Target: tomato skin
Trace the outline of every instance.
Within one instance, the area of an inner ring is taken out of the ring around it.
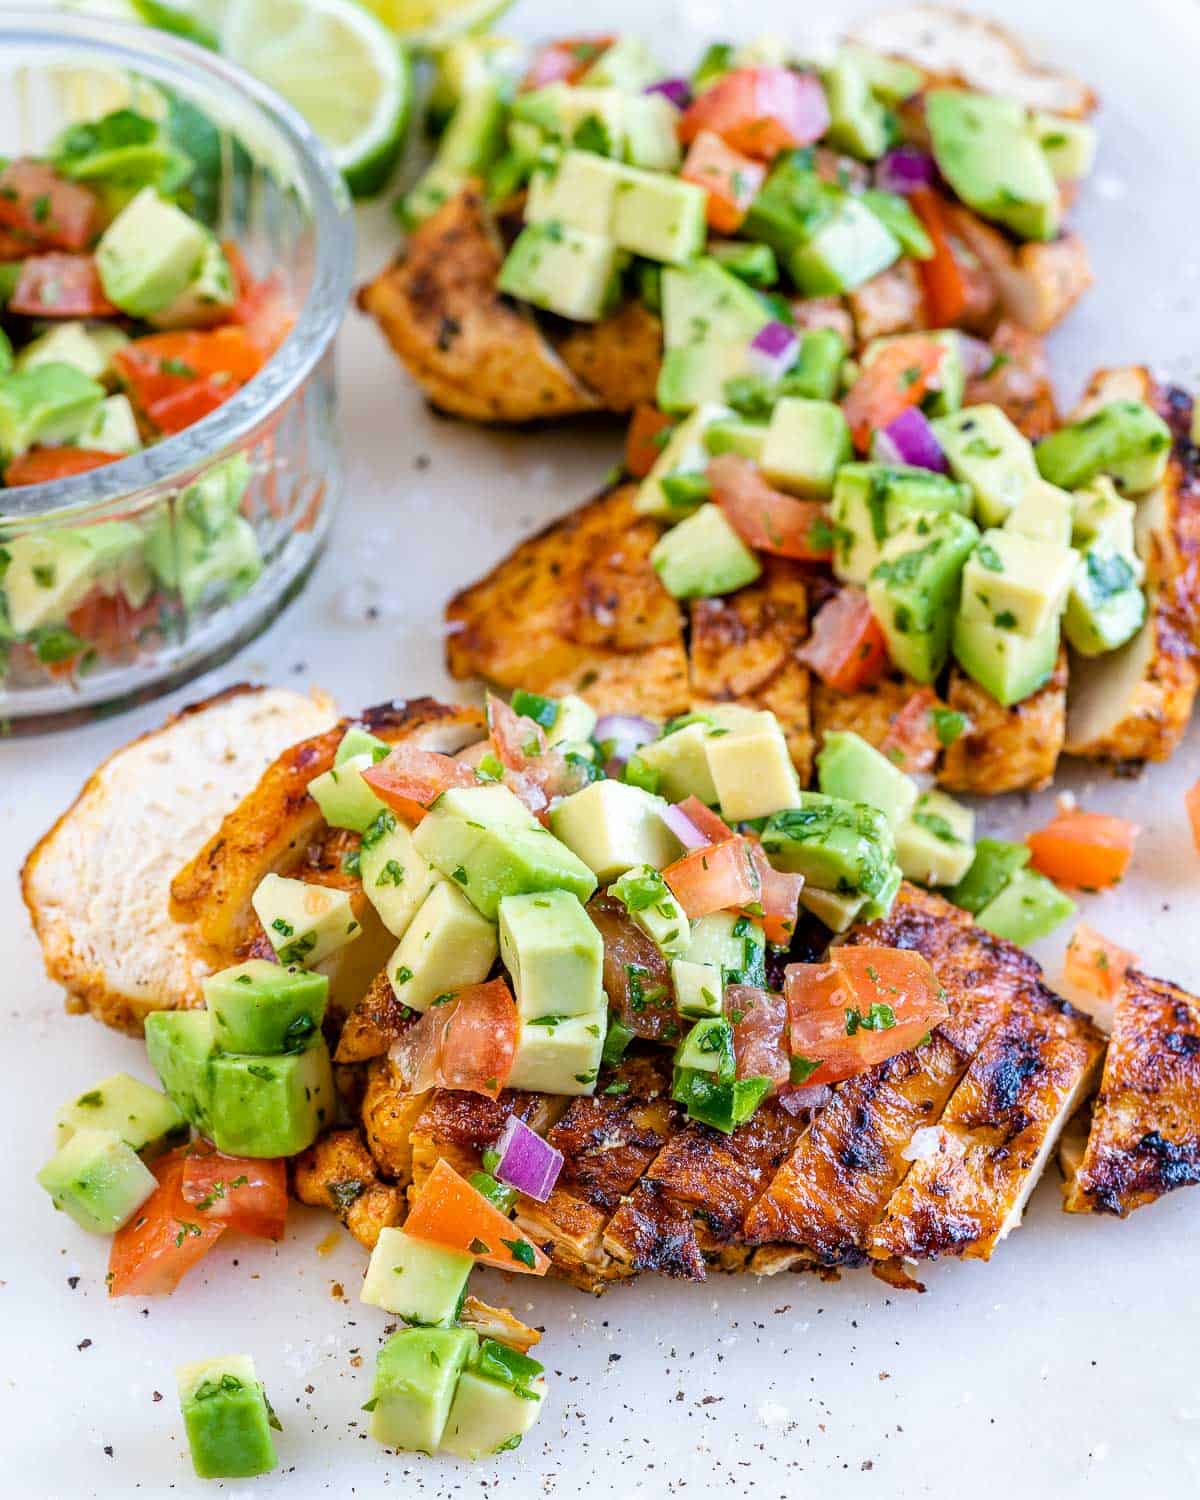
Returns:
[[[810,638],[797,654],[828,685],[839,691],[851,692],[877,682],[888,665],[889,659],[885,637],[869,606],[864,590],[847,585],[822,606],[813,619]]]
[[[655,441],[659,434],[674,428],[674,419],[650,404],[642,403],[636,406],[627,432],[625,450],[625,467],[632,477],[640,479],[648,475],[661,454],[662,449],[659,442]]]
[[[831,120],[822,84],[816,77],[775,65],[734,69],[702,92],[685,112],[678,125],[679,140],[688,145],[703,131],[712,131],[737,152],[767,162],[784,149],[812,144],[825,132]]]
[[[276,352],[295,324],[295,311],[292,300],[277,274],[258,280],[252,275],[240,247],[231,241],[223,241],[221,247],[233,273],[236,296],[230,322],[241,326],[254,346],[267,358]]]
[[[911,775],[931,770],[937,760],[940,746],[931,711],[937,704],[937,696],[931,687],[923,686],[911,695],[895,716],[879,746],[880,752],[886,756],[900,769]]]
[[[689,918],[693,919],[722,910],[740,910],[758,902],[760,893],[757,875],[745,843],[741,838],[733,838],[722,843],[708,846],[688,854],[662,871],[663,877]]]
[[[825,505],[819,501],[796,499],[773,488],[752,461],[728,452],[709,461],[707,472],[714,499],[745,543],[757,550],[802,561],[824,561],[832,557],[832,534]]]
[[[709,130],[700,130],[693,139],[680,173],[681,178],[704,189],[707,194],[706,218],[710,227],[719,233],[732,234],[740,227],[765,178],[764,166],[730,147],[720,136]]]
[[[405,1232],[417,1238],[472,1254],[480,1263],[519,1273],[544,1275],[550,1263],[546,1255],[523,1234],[513,1222],[461,1177],[444,1157],[439,1158],[405,1220]],[[526,1245],[533,1264],[517,1259],[504,1244],[505,1240]]]
[[[400,1035],[391,1058],[408,1092],[416,1093],[435,1087],[456,1089],[496,1098],[506,1085],[516,1051],[518,1024],[515,1002],[505,980],[498,979],[461,989],[443,1003],[433,1005]]]
[[[856,449],[864,453],[869,450],[873,432],[887,427],[906,410],[918,404],[936,380],[946,356],[945,347],[924,334],[906,335],[884,348],[864,367],[842,403],[844,412]]]
[[[761,917],[767,941],[776,947],[788,947],[797,927],[800,894],[804,884],[803,876],[776,871],[757,840],[746,837],[745,842],[758,877],[760,892],[758,904],[761,908]]]
[[[437,797],[452,786],[462,788],[479,785],[478,778],[469,766],[441,753],[424,750],[412,745],[403,744],[395,747],[385,759],[363,771],[363,778],[385,804],[409,823],[418,823]]]
[[[223,378],[237,386],[250,380],[262,367],[265,357],[242,327],[228,325],[208,330],[163,332],[135,340],[115,353],[112,363],[135,403],[144,410],[163,398],[176,394],[207,377]]]
[[[1082,921],[1070,939],[1064,958],[1064,980],[1069,988],[1106,1004],[1112,1004],[1124,987],[1128,970],[1137,963],[1137,954],[1113,942]]]
[[[58,318],[76,319],[113,316],[118,311],[105,296],[94,259],[91,255],[57,251],[28,257],[22,263],[19,279],[8,304],[9,311],[19,315],[49,319]]]
[[[1026,836],[1026,843],[1032,852],[1032,866],[1054,881],[1074,888],[1099,889],[1116,884],[1126,872],[1140,828],[1128,820],[1109,815],[1064,810],[1043,828]]]
[[[967,281],[957,261],[943,212],[942,200],[935,190],[921,185],[908,194],[908,203],[922,223],[934,247],[933,257],[917,263],[924,290],[927,314],[931,325],[937,327],[953,327],[967,310],[968,298]]]
[[[146,415],[161,433],[171,435],[182,431],[211,414],[233,396],[240,387],[236,380],[208,377],[151,403],[146,409]]]
[[[69,447],[53,448],[35,447],[17,456],[9,463],[4,472],[5,486],[12,487],[41,483],[83,474],[120,460],[125,455]]]
[[[710,844],[719,844],[738,837],[733,830],[729,827],[719,815],[693,794],[684,799],[679,805],[680,810],[701,834],[705,836]]]
[[[754,986],[729,985],[724,992],[723,1009],[733,1028],[734,1052],[737,1078],[768,1077],[776,1087],[790,1080],[790,1059],[788,1049],[788,1011],[785,997]]]
[[[579,37],[561,38],[539,49],[521,84],[522,91],[534,90],[558,82],[577,83],[616,40],[614,35],[600,35],[593,37]]]
[[[182,1198],[203,1214],[206,1220],[222,1224],[225,1228],[274,1241],[281,1239],[285,1230],[288,1200],[286,1159],[262,1159],[227,1156],[206,1141],[196,1141],[189,1149],[184,1162],[181,1184]]]
[[[99,202],[91,189],[60,177],[46,162],[29,159],[11,161],[0,173],[0,227],[27,241],[27,247],[73,251],[82,250],[94,237]]]
[[[190,1147],[180,1147],[149,1164],[159,1186],[128,1223],[114,1235],[110,1251],[108,1285],[109,1297],[170,1294],[185,1274],[206,1255],[225,1230],[225,1224],[202,1213],[182,1196],[182,1179]]]

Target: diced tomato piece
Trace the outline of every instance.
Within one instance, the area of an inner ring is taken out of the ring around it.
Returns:
[[[746,838],[745,842],[759,879],[760,893],[758,902],[767,942],[782,948],[790,945],[798,920],[799,900],[804,884],[804,876],[777,871],[772,865],[757,839]]]
[[[817,501],[796,499],[775,489],[767,483],[758,467],[743,457],[728,452],[709,461],[706,471],[715,501],[747,545],[759,550],[794,559],[811,561],[828,560],[832,555],[832,533],[825,504]]]
[[[149,404],[145,409],[147,417],[161,433],[170,435],[183,431],[209,415],[232,397],[241,388],[238,382],[226,377],[215,376],[205,378]]]
[[[690,795],[679,804],[680,810],[700,833],[712,844],[718,844],[739,837],[714,810],[710,808],[694,795]]]
[[[569,795],[587,783],[587,769],[569,760],[560,750],[546,748],[544,735],[540,726],[531,719],[518,714],[500,698],[489,693],[486,703],[490,740],[496,756],[505,768],[504,782],[535,815],[541,816],[555,797]]]
[[[36,484],[76,476],[120,460],[123,455],[69,447],[53,448],[41,448],[35,447],[11,460],[4,472],[4,482],[9,487]]]
[[[1067,946],[1064,961],[1064,981],[1069,990],[1110,1005],[1123,989],[1128,970],[1137,963],[1137,955],[1106,938],[1086,923],[1080,922]]]
[[[599,932],[603,943],[603,987],[611,1009],[636,1036],[665,1043],[678,1037],[679,1015],[675,1008],[669,967],[661,949],[633,921],[622,901],[601,892],[588,902],[587,914]]]
[[[1185,806],[1192,828],[1193,840],[1198,852],[1200,852],[1200,781],[1197,781],[1184,796]]]
[[[885,347],[864,367],[842,403],[844,412],[855,446],[862,453],[869,449],[873,432],[885,428],[907,409],[918,404],[928,391],[934,387],[946,355],[945,347],[930,337],[920,334],[902,336]]]
[[[793,1081],[800,1084],[831,1083],[855,1075],[892,1056],[919,1045],[926,1034],[949,1015],[945,995],[929,963],[916,952],[885,947],[841,945],[832,949],[827,964],[790,964],[785,971],[785,992],[788,1002],[791,1052],[794,1064]]]
[[[68,614],[67,623],[75,635],[106,657],[136,654],[143,635],[161,627],[160,600],[154,595],[139,607],[135,608],[120,589],[111,593],[97,587]]]
[[[931,687],[920,688],[909,697],[892,720],[879,746],[880,752],[909,775],[927,771],[933,767],[937,760],[940,744],[931,710],[937,705],[937,696]]]
[[[929,323],[935,327],[952,327],[962,317],[968,306],[968,282],[955,254],[948,227],[944,218],[942,200],[933,188],[919,186],[908,195],[909,204],[922,223],[933,245],[934,252],[931,258],[916,262],[922,280]]]
[[[663,877],[689,918],[694,919],[720,910],[741,910],[758,902],[760,898],[758,877],[744,840],[736,838],[693,851],[665,869]]]
[[[181,1186],[182,1198],[211,1220],[223,1224],[226,1228],[257,1237],[276,1241],[282,1238],[285,1229],[288,1200],[286,1159],[260,1159],[224,1155],[207,1141],[197,1141],[189,1149],[184,1162]]]
[[[754,986],[730,985],[724,991],[723,1010],[733,1029],[736,1074],[737,1078],[768,1077],[774,1085],[786,1084],[790,1078],[790,1056],[788,1046],[788,1009],[785,997]]]
[[[53,252],[29,257],[23,261],[18,281],[8,305],[10,312],[30,317],[79,319],[111,316],[117,311],[105,295],[92,255]]]
[[[442,792],[454,787],[476,787],[480,782],[472,768],[448,755],[422,749],[412,744],[399,744],[384,759],[363,771],[363,778],[386,804],[409,823],[418,823]]]
[[[1043,828],[1026,836],[1034,868],[1060,884],[1083,889],[1100,889],[1117,883],[1126,872],[1140,828],[1128,820],[1109,815],[1064,810]]]
[[[249,381],[262,367],[266,358],[244,327],[226,325],[215,329],[166,332],[135,340],[114,354],[113,364],[136,404],[146,410],[162,398],[173,395],[206,378],[222,378],[239,385]]]
[[[439,1158],[405,1220],[405,1232],[413,1237],[472,1254],[479,1262],[513,1272],[544,1275],[550,1263],[545,1254],[524,1235],[513,1222],[474,1188],[443,1158]]]
[[[608,35],[559,39],[539,49],[521,84],[522,90],[533,90],[558,82],[577,83],[613,43],[616,37]]]
[[[838,594],[824,604],[813,619],[810,638],[797,654],[828,685],[842,692],[849,692],[871,685],[880,679],[889,661],[885,637],[871,610],[864,591],[855,587],[843,587]]]
[[[701,93],[685,112],[677,127],[681,142],[692,143],[703,130],[717,134],[733,149],[761,161],[769,161],[783,149],[810,145],[827,130],[831,118],[822,84],[813,74],[802,74],[778,65],[734,69]]]
[[[635,408],[626,437],[625,456],[625,468],[635,478],[643,478],[651,471],[661,454],[663,446],[659,436],[668,433],[675,425],[673,418],[652,405],[640,402]]]
[[[700,130],[692,141],[681,170],[681,178],[702,187],[708,194],[706,216],[709,226],[720,233],[732,234],[740,227],[765,178],[766,170],[762,164],[735,150],[711,130]]]
[[[94,193],[88,188],[60,177],[46,162],[29,159],[20,159],[11,162],[0,171],[0,226],[27,238],[36,247],[73,251],[81,250],[89,244],[95,232],[98,202]]]
[[[128,1223],[115,1233],[110,1250],[108,1284],[109,1296],[170,1294],[188,1271],[204,1257],[224,1232],[225,1224],[202,1213],[182,1196],[182,1180],[190,1147],[183,1146],[163,1156],[149,1166],[159,1185]]]
[[[506,1084],[516,1051],[518,1024],[516,1005],[505,981],[498,978],[487,983],[470,986],[431,1006],[416,1023],[401,1034],[391,1056],[409,1094],[435,1087],[460,1089],[496,1098]]]

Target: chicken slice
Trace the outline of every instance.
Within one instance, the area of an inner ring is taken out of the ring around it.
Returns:
[[[1044,343],[1041,338],[1012,322],[1002,321],[992,334],[990,342],[994,357],[988,368],[967,380],[963,405],[993,404],[999,406],[1026,437],[1033,441],[1045,436],[1058,425],[1058,415]]]
[[[925,311],[923,285],[917,263],[905,257],[849,293],[847,298],[858,343],[863,346],[875,338],[920,330],[928,326]]]
[[[592,324],[565,324],[563,333],[550,335],[560,358],[605,410],[615,413],[627,413],[640,403],[654,404],[663,347],[662,323],[641,301],[629,300],[610,316]]]
[[[292,1186],[296,1197],[303,1203],[332,1211],[355,1238],[368,1249],[373,1249],[383,1228],[399,1225],[405,1216],[407,1207],[403,1188],[380,1180],[376,1163],[357,1129],[331,1131],[296,1158],[292,1166]]]
[[[1020,702],[1006,708],[956,666],[951,669],[946,701],[949,707],[965,715],[970,725],[947,749],[937,781],[949,791],[988,795],[1044,787],[1050,783],[1065,741],[1068,669],[1066,652],[1061,648],[1052,678],[1040,689]]]

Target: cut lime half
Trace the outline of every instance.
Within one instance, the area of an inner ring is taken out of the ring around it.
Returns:
[[[406,43],[417,49],[436,50],[464,34],[486,30],[511,6],[513,0],[361,0],[370,9]]]

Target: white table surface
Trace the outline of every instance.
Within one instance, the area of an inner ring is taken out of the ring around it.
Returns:
[[[618,435],[597,429],[511,436],[447,423],[427,413],[371,326],[351,313],[340,350],[348,486],[331,547],[304,596],[234,662],[170,699],[66,735],[0,744],[0,945],[5,1069],[0,1096],[6,1192],[0,1258],[0,1492],[17,1499],[211,1492],[191,1476],[174,1394],[174,1366],[212,1353],[251,1350],[285,1426],[276,1475],[224,1487],[239,1495],[464,1495],[501,1487],[513,1495],[699,1494],[709,1487],[791,1497],[1128,1496],[1149,1500],[1193,1494],[1200,1475],[1200,1371],[1196,1358],[1200,1196],[1182,1193],[1124,1222],[1063,1216],[1053,1167],[1035,1196],[1024,1227],[988,1263],[931,1266],[926,1297],[895,1294],[862,1272],[828,1285],[812,1277],[715,1278],[702,1287],[646,1279],[595,1301],[561,1285],[483,1275],[478,1289],[547,1329],[541,1350],[552,1380],[545,1416],[519,1453],[476,1466],[388,1455],[364,1435],[373,1357],[386,1318],[355,1300],[364,1254],[344,1233],[333,1254],[316,1253],[334,1220],[297,1207],[284,1244],[223,1243],[171,1299],[106,1301],[106,1243],[77,1231],[34,1184],[58,1103],[118,1067],[150,1078],[141,1044],[62,1013],[60,993],[44,977],[14,879],[22,856],[103,755],[180,704],[240,678],[325,687],[347,708],[405,694],[454,692],[443,672],[438,622],[445,595],[501,557],[518,538],[589,493],[615,457]],[[993,9],[1102,92],[1103,151],[1077,218],[1093,249],[1100,283],[1053,345],[1063,397],[1072,399],[1093,364],[1149,358],[1188,381],[1199,372],[1196,163],[1200,156],[1200,10],[1171,0],[1007,0]],[[1088,918],[1141,953],[1147,966],[1200,989],[1195,893],[1200,867],[1182,819],[1181,789],[1200,772],[1195,734],[1173,762],[1131,782],[1068,777],[1090,806],[1135,816],[1146,826],[1133,873],[1118,894],[1084,899]],[[513,28],[532,36],[556,29],[642,27],[681,63],[700,38],[728,32],[730,5],[604,1],[584,14],[540,0],[518,5]],[[784,28],[801,7],[751,0],[736,8],[740,36]],[[1051,805],[1047,796],[983,809],[988,830],[1028,829]],[[362,214],[361,271],[378,266],[393,238],[385,207]],[[834,17],[871,7],[829,4]],[[1053,978],[1061,942],[1046,957]]]

